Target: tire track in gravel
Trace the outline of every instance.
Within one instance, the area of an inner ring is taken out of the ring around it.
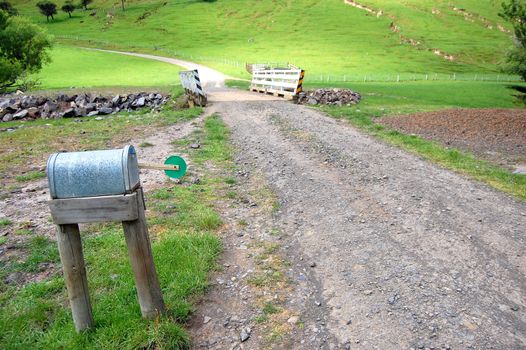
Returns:
[[[525,252],[526,204],[361,133],[344,122],[332,119],[315,110],[282,101],[270,101],[245,92],[223,92],[221,96],[212,94],[213,109],[220,113],[232,132],[232,139],[238,151],[238,163],[261,171],[280,200],[281,208],[276,219],[287,235],[283,246],[296,271],[309,268],[309,262],[316,262],[312,284],[321,283],[328,321],[327,327],[336,340],[321,344],[313,342],[311,348],[391,349],[396,348],[491,349],[522,349],[526,347],[526,257]],[[308,323],[309,311],[316,305],[306,305],[304,317]],[[308,345],[298,343],[296,348],[307,349]]]

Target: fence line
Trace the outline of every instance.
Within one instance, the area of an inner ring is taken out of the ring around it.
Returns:
[[[313,76],[307,76],[306,80],[311,83],[340,82],[400,82],[423,81],[467,81],[490,82],[522,82],[521,78],[518,76],[503,74],[457,73],[400,73],[390,74],[386,73],[384,74],[339,74],[317,74]]]
[[[423,81],[468,81],[491,82],[522,82],[521,78],[518,76],[503,74],[457,73],[395,73],[373,74],[310,74],[307,68],[305,82],[310,83],[324,83],[331,82],[335,83],[356,82],[400,82]],[[120,44],[130,49],[134,48],[152,50],[164,53],[170,56],[191,60],[205,62],[210,62],[228,65],[238,68],[245,68],[247,63],[226,58],[187,54],[187,53],[180,51],[153,46],[122,43]],[[107,46],[115,45],[114,42],[103,40],[97,40],[71,35],[61,35],[55,37],[79,41],[80,40]]]

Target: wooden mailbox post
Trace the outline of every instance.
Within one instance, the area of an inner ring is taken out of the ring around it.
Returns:
[[[153,259],[145,216],[144,198],[138,175],[138,166],[133,146],[128,146],[120,150],[62,153],[52,155],[48,161],[47,171],[52,199],[49,204],[53,219],[57,226],[57,241],[64,272],[64,276],[76,331],[80,331],[90,328],[94,325],[80,235],[79,223],[108,222],[122,222],[131,265],[133,270],[142,317],[152,319],[165,312],[165,307]]]

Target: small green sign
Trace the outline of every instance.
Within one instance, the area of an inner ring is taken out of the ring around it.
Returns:
[[[163,163],[166,165],[175,165],[179,166],[179,170],[166,170],[164,171],[167,176],[171,178],[178,179],[184,176],[186,172],[187,168],[187,165],[184,159],[178,156],[171,156]]]

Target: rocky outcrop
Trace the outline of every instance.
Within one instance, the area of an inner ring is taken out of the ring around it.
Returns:
[[[40,118],[45,119],[49,119],[106,115],[123,111],[132,111],[141,108],[149,107],[147,108],[157,109],[168,101],[169,96],[157,93],[148,93],[143,92],[135,94],[124,94],[112,96],[106,96],[90,94],[75,94],[71,95],[63,94],[59,94],[53,97],[36,96],[28,95],[17,95],[17,94],[0,97],[0,120],[4,122],[23,119],[27,120]]]

